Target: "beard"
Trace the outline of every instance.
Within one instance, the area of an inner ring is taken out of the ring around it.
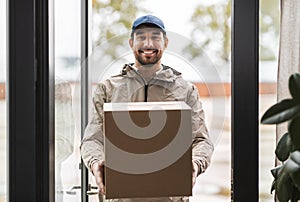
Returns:
[[[158,50],[155,50],[152,56],[148,56],[143,54],[143,51],[139,50],[134,53],[134,54],[137,61],[142,65],[146,67],[151,67],[156,64],[160,61],[162,56],[162,52]]]

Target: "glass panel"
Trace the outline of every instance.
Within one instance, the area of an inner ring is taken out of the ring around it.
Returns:
[[[1,161],[0,168],[0,202],[7,201],[7,172],[6,167],[7,169],[8,156],[6,144],[7,142],[7,121],[6,123],[7,118],[6,109],[7,109],[6,100],[6,59],[7,55],[6,50],[6,45],[7,38],[6,34],[7,30],[7,14],[6,7],[7,9],[6,2],[8,1],[0,1],[0,28],[1,26],[0,33],[0,88],[0,157]]]
[[[107,77],[119,73],[124,63],[134,62],[134,58],[128,43],[130,35],[131,24],[135,18],[145,14],[152,14],[157,16],[163,20],[167,30],[167,35],[169,39],[169,44],[163,56],[162,63],[170,66],[183,73],[183,78],[195,84],[198,88],[203,104],[206,116],[206,121],[215,149],[211,164],[205,173],[198,177],[195,187],[193,189],[193,197],[189,197],[191,201],[222,201],[226,202],[230,200],[230,155],[231,142],[230,121],[230,31],[230,14],[231,1],[224,1],[220,0],[205,2],[194,0],[188,2],[168,0],[158,2],[151,0],[142,0],[124,1],[120,4],[113,1],[101,0],[93,0],[92,26],[93,53],[88,59],[91,66],[91,73],[93,76],[89,78],[93,84]],[[92,176],[89,177],[93,180]]]
[[[73,103],[74,101],[73,97],[74,85],[79,75],[80,65],[80,44],[81,40],[80,19],[81,14],[80,9],[80,0],[68,0],[62,1],[54,0],[54,52],[55,80],[55,183],[56,193],[55,201],[60,202],[68,202],[81,201],[80,182],[80,171],[79,167],[80,161],[79,149],[80,139],[80,135],[75,128],[75,120]]]
[[[259,81],[260,90],[259,91],[259,116],[260,118],[267,109],[276,103],[277,83],[278,54],[279,42],[279,30],[280,12],[279,8],[280,2],[279,0],[264,0],[260,2],[260,42]],[[274,201],[274,196],[270,193],[273,177],[270,171],[275,165],[276,130],[276,125],[260,125],[259,130],[260,133],[259,138],[259,198],[261,202]]]

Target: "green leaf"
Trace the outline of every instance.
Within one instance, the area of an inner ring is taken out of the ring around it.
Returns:
[[[290,198],[290,192],[292,188],[292,181],[290,177],[285,173],[283,173],[277,181],[276,192],[276,194],[280,202],[288,202],[288,201]]]
[[[293,152],[292,152],[290,156],[290,159],[299,165],[300,165],[300,151],[298,150]]]
[[[266,124],[276,124],[281,123],[294,118],[300,115],[300,105],[296,100],[290,99],[285,99],[269,108],[264,114],[262,117],[261,122],[261,123]]]
[[[295,100],[300,101],[300,75],[297,73],[293,74],[292,74],[289,79],[289,87],[290,93]]]
[[[293,144],[290,137],[289,133],[285,133],[281,138],[278,143],[276,148],[275,153],[278,159],[283,162],[283,161],[287,160],[290,154],[293,150]]]
[[[298,191],[299,193],[300,189],[300,172],[298,171],[299,172],[291,173],[291,178],[294,184]]]
[[[300,151],[293,151],[295,152],[291,153],[290,157],[289,162],[292,162],[294,168],[290,174],[292,180],[294,184],[297,189],[298,193],[300,189]]]
[[[274,178],[277,179],[280,172],[283,166],[284,165],[280,165],[276,167],[272,169],[271,168],[271,172]]]
[[[270,193],[272,194],[272,193],[276,188],[277,184],[277,180],[275,178],[272,183],[271,189]]]
[[[272,169],[271,168],[271,172],[274,178],[273,182],[272,183],[271,190],[271,194],[275,189],[276,191],[277,183],[278,176],[283,166],[284,165],[280,165],[276,167]]]
[[[298,202],[298,201],[300,198],[300,194],[299,190],[295,187],[293,187],[293,190],[291,192],[291,202]]]
[[[288,127],[288,131],[290,135],[292,142],[296,149],[300,149],[300,117],[298,117],[296,118],[290,122]]]
[[[293,182],[291,178],[292,173],[296,173],[300,171],[300,165],[291,159],[288,159],[278,174],[276,189],[276,194],[280,202],[287,202],[291,197],[291,191],[293,187]],[[297,156],[299,155],[297,154],[296,154]]]
[[[284,165],[284,166],[281,172],[286,174],[289,175],[293,173],[295,173],[299,171],[300,171],[300,165],[292,159],[290,158]],[[296,152],[298,152],[297,150]],[[280,174],[281,176],[281,173]]]

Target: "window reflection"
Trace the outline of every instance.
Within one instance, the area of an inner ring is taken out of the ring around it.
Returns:
[[[55,181],[57,197],[57,201],[63,201],[63,195],[64,191],[61,173],[62,173],[62,165],[65,160],[73,153],[74,145],[74,131],[75,133],[74,126],[75,126],[74,121],[72,109],[72,91],[70,83],[66,82],[62,80],[56,79],[55,86],[55,160],[56,158],[55,165],[55,170],[56,176]]]
[[[6,22],[7,18],[6,3],[8,1],[0,1],[0,28],[1,26],[0,33],[0,88],[0,157],[1,161],[0,168],[0,202],[8,200],[7,199],[7,175],[6,177],[7,170],[6,170],[8,159],[7,146],[6,148],[7,136],[6,132],[7,130],[7,121],[6,123],[7,117],[6,110],[7,106],[6,97],[6,61],[6,44],[7,38],[6,34],[7,28]]]
[[[79,150],[80,134],[76,133],[75,119],[73,109],[73,98],[74,84],[79,76],[80,66],[80,46],[81,38],[80,22],[81,16],[80,7],[81,3],[80,0],[71,0],[61,1],[53,0],[54,10],[54,49],[55,85],[54,89],[55,101],[54,106],[55,104],[55,202],[72,202],[81,201],[80,180],[81,179],[79,165],[80,161]]]
[[[280,12],[279,8],[280,2],[279,0],[266,0],[264,1],[260,1],[260,26],[259,33],[260,37],[259,72],[259,120],[269,107],[276,103],[277,93],[277,77],[279,41],[279,30]],[[274,201],[274,195],[270,194],[271,185],[273,181],[273,177],[270,171],[275,166],[276,132],[276,125],[264,125],[260,124],[259,127],[259,187],[260,201]]]

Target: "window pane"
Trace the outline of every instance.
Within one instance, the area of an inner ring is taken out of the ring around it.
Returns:
[[[259,75],[259,84],[260,88],[259,93],[259,118],[261,118],[264,112],[274,104],[276,103],[277,94],[277,77],[278,59],[279,37],[279,20],[280,22],[279,0],[271,1],[265,0],[260,2],[260,28],[259,32],[260,36],[260,51],[259,58],[260,56],[259,67],[260,70]],[[270,201],[270,202],[274,201],[274,196],[270,193],[273,177],[270,170],[275,167],[276,130],[276,125],[264,125],[260,124],[259,131],[260,132],[259,137],[259,197],[260,201],[265,202]]]
[[[135,18],[148,13],[152,14],[161,18],[164,22],[169,40],[169,44],[162,59],[163,64],[170,66],[183,73],[183,78],[195,84],[198,88],[203,104],[206,116],[206,123],[208,127],[212,141],[215,145],[215,149],[211,164],[207,171],[198,177],[196,185],[193,190],[194,194],[190,201],[222,201],[226,202],[230,200],[230,155],[231,142],[230,121],[230,34],[231,1],[222,1],[202,2],[197,0],[193,0],[188,2],[167,0],[154,3],[153,0],[122,1],[121,7],[119,4],[110,4],[110,1],[100,0],[93,1],[92,29],[93,52],[89,59],[92,63],[91,70],[93,77],[90,78],[93,84],[105,78],[119,73],[124,63],[134,62],[134,57],[128,43],[130,35],[131,24]],[[93,66],[94,63],[98,65]]]
[[[80,65],[80,44],[81,40],[80,19],[80,0],[68,0],[62,1],[54,0],[54,46],[55,86],[55,169],[55,182],[56,194],[55,201],[60,202],[62,201],[69,202],[81,201],[80,180],[81,179],[79,166],[80,162],[79,150],[80,134],[75,131],[75,121],[73,99],[74,85],[79,75]]]
[[[0,202],[7,201],[7,178],[6,174],[7,172],[6,167],[7,169],[8,156],[6,144],[7,142],[7,121],[6,123],[7,118],[6,109],[7,109],[6,100],[6,90],[5,92],[6,86],[6,54],[7,56],[6,49],[6,44],[7,38],[6,34],[7,30],[7,26],[6,22],[7,20],[6,1],[0,1],[0,28],[1,26],[0,33],[0,88],[0,157],[1,161],[0,168]]]

